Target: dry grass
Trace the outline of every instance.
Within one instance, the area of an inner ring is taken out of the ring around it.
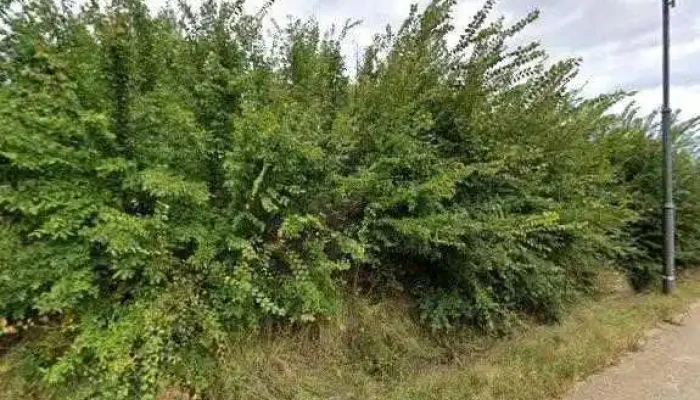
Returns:
[[[295,333],[285,337],[265,340],[243,341],[234,351],[223,373],[229,377],[218,393],[217,399],[345,399],[441,399],[478,399],[539,400],[559,397],[572,387],[576,381],[614,362],[626,352],[635,350],[647,331],[660,322],[680,312],[690,304],[700,299],[700,280],[696,278],[685,280],[675,296],[667,297],[654,293],[639,295],[630,291],[619,277],[611,274],[602,280],[608,289],[599,299],[580,304],[557,326],[530,326],[508,339],[487,339],[465,333],[435,340],[415,325],[406,309],[395,303],[369,305],[361,300],[355,300],[353,315],[345,314],[333,323],[314,332]]]
[[[576,381],[613,363],[625,352],[636,350],[647,331],[660,322],[679,312],[692,302],[700,298],[700,283],[692,282],[682,286],[678,295],[670,298],[656,294],[610,298],[580,306],[559,325],[534,328],[511,339],[495,345],[481,357],[469,363],[461,363],[465,368],[446,368],[431,373],[418,375],[403,385],[399,385],[385,398],[406,399],[485,399],[539,400],[559,397],[571,388]]]
[[[578,305],[559,325],[526,327],[508,339],[485,338],[465,332],[435,339],[415,324],[407,307],[399,301],[370,304],[367,300],[350,297],[343,314],[323,326],[288,332],[268,332],[254,337],[233,339],[221,366],[215,372],[207,365],[193,366],[200,376],[217,377],[218,383],[211,391],[211,400],[269,400],[292,399],[297,400],[328,399],[339,400],[420,399],[539,400],[559,397],[573,386],[576,381],[614,362],[624,353],[636,349],[647,331],[660,322],[676,314],[700,298],[700,278],[691,278],[682,283],[676,295],[669,297],[656,294],[637,295],[626,289],[620,278],[611,274],[603,279],[604,293],[600,298]],[[0,398],[12,392],[0,383]]]

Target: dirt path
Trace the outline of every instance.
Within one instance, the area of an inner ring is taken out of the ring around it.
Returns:
[[[700,400],[700,304],[692,308],[679,326],[667,325],[656,331],[640,351],[624,357],[619,364],[593,376],[581,384],[565,399],[572,400]]]

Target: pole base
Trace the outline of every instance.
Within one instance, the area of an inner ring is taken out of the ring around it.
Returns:
[[[666,294],[672,294],[675,290],[676,286],[676,282],[675,277],[664,276],[663,281],[663,293]]]

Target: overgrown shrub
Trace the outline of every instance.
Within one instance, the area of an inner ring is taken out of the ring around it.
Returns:
[[[570,84],[580,60],[550,61],[538,43],[513,46],[508,42],[539,16],[535,11],[512,25],[489,17],[495,1],[488,0],[453,46],[448,44],[454,0],[435,0],[423,10],[414,7],[398,31],[377,36],[351,75],[340,47],[352,23],[324,35],[316,22],[294,21],[269,38],[261,33],[266,7],[254,15],[245,14],[242,1],[205,1],[198,12],[184,5],[152,14],[140,0],[119,0],[103,6],[94,1],[77,8],[48,0],[7,0],[0,5],[0,314],[7,324],[42,324],[60,332],[61,341],[49,351],[28,350],[25,364],[58,398],[151,399],[173,386],[206,395],[214,375],[205,374],[228,354],[227,334],[283,323],[306,324],[335,314],[347,280],[360,275],[369,286],[388,289],[391,281],[412,295],[422,320],[435,331],[467,323],[489,332],[503,331],[522,314],[554,322],[569,300],[592,289],[596,271],[618,261],[647,270],[659,257],[659,151],[653,125],[643,124],[629,111],[620,116],[609,113],[622,93],[584,100]],[[692,148],[698,120],[677,123],[680,219],[680,263],[691,266],[698,258],[699,170]]]
[[[627,207],[634,212],[635,218],[627,223],[623,231],[631,248],[621,254],[620,264],[629,270],[633,285],[639,289],[648,287],[650,283],[658,281],[663,251],[663,220],[663,210],[659,205],[663,198],[661,182],[662,166],[662,147],[660,139],[660,116],[656,112],[646,116],[640,116],[635,104],[631,103],[615,121],[615,125],[603,138],[602,143],[616,171],[615,180],[629,197]],[[677,111],[672,117],[672,127],[671,132],[675,154],[674,159],[675,201],[677,208],[677,263],[680,268],[694,267],[699,263],[700,238],[697,221],[700,216],[700,199],[697,195],[700,188],[699,166],[697,159],[698,132],[700,127],[700,117],[682,120]]]

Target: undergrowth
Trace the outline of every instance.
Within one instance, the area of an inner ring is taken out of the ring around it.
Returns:
[[[312,326],[271,328],[255,334],[234,335],[226,340],[226,355],[215,366],[193,353],[189,359],[186,385],[208,382],[205,398],[218,400],[345,399],[492,399],[535,400],[557,397],[570,390],[575,382],[612,363],[624,352],[635,350],[648,329],[681,311],[700,296],[700,284],[696,275],[684,279],[676,296],[668,297],[650,293],[640,297],[629,287],[624,276],[617,273],[608,273],[598,280],[601,288],[594,300],[588,300],[571,308],[560,324],[543,326],[533,321],[521,323],[507,338],[498,338],[467,330],[435,336],[418,323],[409,304],[399,298],[370,301],[365,297],[348,295],[340,313],[327,323]],[[42,348],[50,352],[66,340],[62,336],[45,333],[29,347],[16,347],[3,359],[0,392],[7,398],[42,400],[66,395],[59,390],[51,391],[17,370]],[[159,400],[187,400],[195,398],[185,385],[172,385]]]

